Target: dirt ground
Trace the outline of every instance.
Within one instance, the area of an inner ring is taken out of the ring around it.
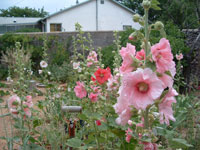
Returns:
[[[10,125],[9,125],[12,121],[11,116],[5,116],[7,117],[0,118],[0,137],[5,136],[6,136],[6,131],[5,133],[6,129],[8,134],[7,136],[11,136],[11,132],[12,130]],[[36,101],[43,100],[44,98],[44,96],[37,96],[33,97],[33,104],[37,104],[36,103],[38,102]],[[7,148],[6,143],[6,141],[1,139],[0,140],[0,150],[4,150],[4,147]],[[0,107],[1,106],[7,105],[6,104],[7,99],[11,96],[5,96],[3,97],[4,101],[3,103],[0,103]],[[4,109],[0,109],[0,115],[8,113],[8,109],[6,108]],[[10,92],[8,88],[0,88],[0,90],[9,91],[11,94],[12,96],[12,94],[11,90]],[[45,89],[43,88],[36,88],[43,92],[45,92]],[[15,146],[16,149],[19,146]],[[33,107],[34,109],[35,105]]]

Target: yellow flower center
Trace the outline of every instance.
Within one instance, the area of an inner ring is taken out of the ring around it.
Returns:
[[[144,83],[145,82],[141,82],[139,83],[138,83],[137,87],[139,92],[145,93],[146,92],[147,92],[149,88],[148,84]]]

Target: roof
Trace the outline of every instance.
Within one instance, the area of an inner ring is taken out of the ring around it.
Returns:
[[[17,24],[34,24],[38,22],[41,18],[26,17],[0,17],[0,25],[5,25],[10,24],[8,25]]]
[[[80,3],[68,8],[62,10],[52,14],[46,17],[41,19],[42,20],[44,20],[51,17],[59,14],[66,11],[70,10],[74,8],[76,8],[90,2],[94,0],[87,0],[87,1]],[[109,0],[112,2],[118,5],[124,9],[128,11],[129,11],[129,12],[134,14],[135,12],[127,7],[114,0]]]

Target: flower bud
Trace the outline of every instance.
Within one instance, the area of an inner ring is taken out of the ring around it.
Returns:
[[[133,21],[135,22],[139,22],[140,18],[140,15],[139,14],[135,14],[134,16],[133,14]]]
[[[148,0],[143,0],[143,1],[142,5],[144,9],[149,9],[151,6],[151,2]]]
[[[145,20],[141,19],[140,18],[139,23],[141,26],[144,26],[144,21]]]
[[[160,30],[164,28],[164,24],[160,21],[157,21],[154,25],[154,27],[156,30]]]
[[[134,38],[132,34],[130,35],[129,35],[128,39],[131,40],[135,39]]]

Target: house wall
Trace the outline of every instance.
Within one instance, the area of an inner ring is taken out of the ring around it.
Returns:
[[[68,10],[46,19],[48,20],[46,21],[47,25],[47,27],[46,25],[47,32],[50,32],[50,23],[62,23],[63,31],[75,31],[75,23],[79,22],[78,23],[82,26],[84,31],[94,31],[98,30],[100,31],[119,30],[123,30],[123,25],[129,25],[138,30],[141,26],[137,23],[133,23],[132,18],[133,14],[129,11],[109,0],[105,0],[103,5],[100,2],[100,0],[97,0],[97,5],[96,4],[96,0],[92,0],[92,1],[79,6]],[[96,6],[99,6],[98,7],[97,12],[96,14]],[[96,19],[98,20],[96,23]]]
[[[100,0],[99,1],[99,9],[98,13],[99,19],[99,30],[123,30],[123,25],[129,25],[136,29],[139,29],[141,26],[137,23],[133,22],[133,14],[124,8],[121,7],[117,4],[116,4],[109,0],[105,0],[104,3],[105,4],[100,4]]]
[[[82,26],[84,31],[95,31],[96,29],[96,24],[95,17],[96,11],[95,2],[91,2],[80,6],[81,7],[76,7],[74,8],[59,14],[51,17],[47,19],[47,32],[50,32],[50,23],[62,23],[62,26],[63,30],[61,31],[75,31],[75,24],[78,22]]]

